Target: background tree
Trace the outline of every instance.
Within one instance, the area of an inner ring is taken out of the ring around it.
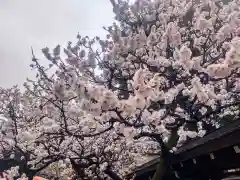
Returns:
[[[11,89],[1,89],[1,112],[8,120],[1,129],[1,160],[6,167],[2,169],[11,168],[7,172],[12,176],[18,178],[25,178],[32,179],[35,175],[48,173],[48,175],[52,174],[52,178],[57,176],[62,179],[67,179],[71,175],[73,179],[103,179],[109,176],[115,179],[120,178],[114,171],[117,167],[123,170],[123,167],[127,167],[129,162],[134,160],[128,149],[130,146],[124,138],[120,139],[118,135],[113,131],[108,130],[105,134],[95,127],[96,122],[91,122],[92,115],[75,115],[82,110],[68,104],[68,110],[63,109],[65,106],[60,109],[56,107],[57,100],[53,102],[45,96],[36,96],[36,92],[41,92],[36,89],[34,94],[28,86],[28,90],[23,94],[15,87]],[[51,172],[49,166],[57,164],[63,171],[57,175]],[[64,123],[66,117],[67,127]],[[81,132],[78,128],[82,128]],[[67,119],[72,117],[72,119]]]
[[[130,151],[131,145],[127,142],[125,138],[120,138],[113,129],[113,123],[105,123],[100,119],[92,114],[86,113],[82,104],[82,94],[78,97],[80,87],[78,82],[82,82],[79,74],[75,77],[77,81],[72,81],[68,77],[75,78],[70,74],[76,71],[63,62],[61,65],[62,69],[56,64],[57,69],[56,73],[50,74],[46,72],[49,68],[45,69],[33,55],[33,63],[31,67],[36,68],[37,72],[36,80],[28,80],[25,84],[25,90],[22,94],[17,87],[10,89],[1,89],[1,112],[8,120],[7,124],[2,128],[1,139],[1,153],[3,161],[9,163],[9,167],[13,167],[8,172],[11,176],[32,179],[34,175],[50,172],[49,166],[58,163],[64,170],[59,176],[66,179],[69,175],[69,171],[72,171],[72,179],[103,179],[109,177],[116,179],[121,179],[113,170],[125,172],[124,167],[129,167],[129,163],[134,161]],[[73,85],[71,89],[69,88],[62,91],[63,85]],[[50,65],[49,67],[55,68]]]

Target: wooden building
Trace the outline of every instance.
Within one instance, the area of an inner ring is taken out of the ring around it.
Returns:
[[[177,179],[190,180],[220,180],[225,178],[240,179],[236,176],[240,175],[240,121],[235,121],[225,126],[213,131],[205,136],[205,137],[190,141],[190,142],[180,148],[176,151],[171,159],[171,165],[166,174],[165,180],[173,180]],[[137,168],[135,172],[135,180],[145,179],[149,179],[154,174],[156,166],[160,158],[157,158]]]

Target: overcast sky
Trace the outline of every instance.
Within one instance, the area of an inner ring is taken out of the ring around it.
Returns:
[[[34,75],[30,70],[29,65],[31,61],[31,54],[30,47],[32,46],[37,55],[39,55],[42,47],[53,47],[58,44],[62,45],[66,45],[67,41],[74,40],[78,32],[82,35],[87,35],[92,36],[96,35],[100,36],[104,36],[105,32],[101,27],[109,25],[113,22],[113,15],[111,5],[109,0],[0,0],[0,63],[0,86],[7,87],[17,84],[21,85],[25,81],[26,77],[31,77]]]

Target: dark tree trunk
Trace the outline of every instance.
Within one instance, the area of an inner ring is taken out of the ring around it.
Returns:
[[[112,171],[110,167],[108,166],[106,170],[105,169],[104,173],[114,180],[123,180],[123,179],[119,177],[116,173]]]
[[[162,180],[164,175],[166,171],[169,166],[170,161],[171,157],[171,153],[168,151],[177,144],[178,138],[177,129],[173,129],[170,137],[167,143],[165,144],[160,144],[162,149],[161,156],[160,160],[156,168],[156,171],[152,179],[153,180]]]

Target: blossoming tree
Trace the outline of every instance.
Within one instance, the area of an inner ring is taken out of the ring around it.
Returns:
[[[133,158],[133,154],[139,157],[144,154],[158,154],[162,156],[153,179],[162,179],[172,151],[189,139],[201,137],[208,131],[219,126],[228,119],[239,120],[240,62],[240,0],[225,1],[215,0],[198,0],[194,1],[182,0],[137,0],[133,3],[120,0],[116,1],[110,0],[113,6],[113,10],[116,15],[116,21],[112,26],[104,28],[108,33],[106,39],[82,37],[78,34],[76,45],[70,42],[64,51],[65,55],[61,55],[61,49],[59,45],[51,52],[47,47],[42,50],[49,63],[47,67],[33,56],[33,62],[30,66],[37,71],[36,80],[29,80],[25,85],[26,91],[18,107],[8,106],[4,103],[5,114],[14,122],[15,116],[19,116],[17,126],[28,135],[21,134],[20,142],[21,148],[31,154],[34,170],[47,166],[52,163],[57,162],[73,170],[76,178],[83,179],[106,178],[105,174],[114,179],[119,179],[126,173],[125,168],[133,169],[137,165]],[[7,141],[7,145],[17,149],[20,135],[14,134],[15,141]],[[26,148],[33,148],[40,152],[31,153],[32,149]],[[9,115],[9,107],[12,111]]]
[[[89,54],[86,58],[83,50],[78,54],[73,55],[68,58],[70,65],[82,69],[85,77],[89,78],[100,93],[95,92],[91,95],[91,90],[85,85],[85,91],[88,97],[83,101],[82,107],[88,112],[104,117],[104,121],[114,122],[114,128],[126,137],[135,139],[147,137],[158,143],[153,147],[162,149],[161,155],[165,162],[160,161],[159,166],[161,170],[166,165],[170,149],[182,144],[189,138],[201,137],[208,131],[221,125],[223,121],[228,119],[235,120],[239,119],[239,69],[240,63],[238,50],[240,46],[239,29],[240,31],[239,1],[224,1],[214,0],[210,1],[160,0],[139,0],[132,4],[120,0],[116,2],[112,0],[113,8],[117,22],[110,27],[105,28],[109,33],[106,40],[101,40],[97,38],[93,40],[82,38],[79,44],[85,48],[89,49]],[[92,44],[95,40],[101,45],[101,51],[94,51]],[[91,67],[99,67],[101,71],[100,75],[94,72],[96,68],[91,69]],[[164,174],[158,170],[155,177],[159,178]]]
[[[178,144],[182,144],[188,138],[193,138],[204,135],[206,131],[218,126],[226,119],[239,120],[239,72],[240,60],[238,56],[238,50],[240,46],[239,31],[239,1],[221,1],[217,0],[205,1],[193,1],[177,0],[161,1],[139,0],[132,4],[121,1],[111,1],[119,24],[108,30],[111,35],[113,43],[112,50],[105,52],[106,61],[110,64],[114,58],[113,69],[105,66],[101,69],[106,70],[108,82],[116,82],[122,88],[119,92],[125,94],[123,108],[118,111],[127,112],[126,118],[132,122],[130,133],[138,137],[145,136],[150,137],[159,143],[162,149],[162,156],[166,165],[167,152]],[[154,178],[161,178],[164,164],[160,160],[159,169]],[[161,138],[167,137],[165,143],[161,142]],[[144,125],[140,128],[136,126]]]

